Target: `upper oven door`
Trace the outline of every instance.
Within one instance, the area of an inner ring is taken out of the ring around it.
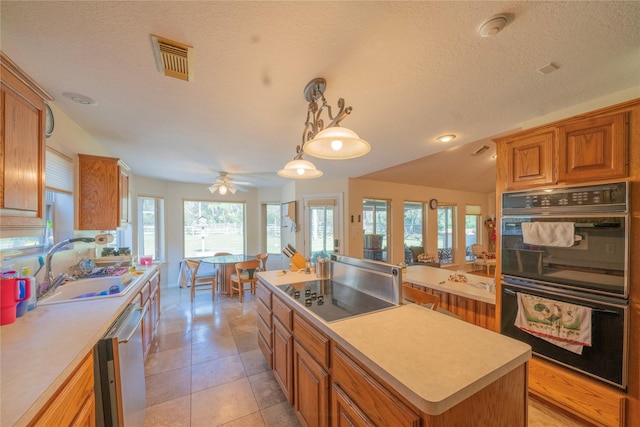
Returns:
[[[619,214],[584,216],[507,216],[502,218],[501,235],[501,268],[504,275],[525,278],[544,282],[551,286],[578,290],[583,292],[627,298],[628,294],[628,241],[627,236],[628,214]]]

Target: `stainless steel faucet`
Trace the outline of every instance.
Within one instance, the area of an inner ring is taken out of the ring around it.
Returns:
[[[67,239],[56,244],[47,252],[45,264],[45,277],[48,281],[48,285],[42,293],[43,295],[48,292],[55,289],[59,284],[63,282],[65,278],[64,273],[60,273],[60,275],[55,279],[51,267],[51,263],[53,255],[59,250],[69,244],[75,242],[81,242],[90,243],[95,242],[95,238],[80,237],[82,238],[75,238]]]

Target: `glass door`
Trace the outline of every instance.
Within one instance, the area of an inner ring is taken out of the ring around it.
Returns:
[[[329,259],[331,253],[338,252],[340,248],[340,198],[336,197],[331,197],[305,200],[305,215],[306,213],[305,230],[307,251],[306,252],[313,263],[318,256]]]
[[[363,199],[363,217],[364,237],[363,258],[386,262],[389,258],[388,249],[388,221],[390,209],[390,202],[385,200]]]

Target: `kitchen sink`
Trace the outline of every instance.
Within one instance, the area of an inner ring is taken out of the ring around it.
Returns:
[[[130,289],[134,287],[135,283],[141,276],[135,276],[123,284],[120,276],[111,276],[95,278],[83,279],[67,282],[59,286],[55,291],[44,296],[36,304],[43,305],[84,301],[108,298],[117,298],[126,295]]]

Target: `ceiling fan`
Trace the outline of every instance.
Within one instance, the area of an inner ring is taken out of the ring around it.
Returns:
[[[228,176],[228,172],[220,172],[218,177],[215,178],[212,184],[208,188],[211,193],[218,191],[220,195],[224,195],[228,192],[234,194],[238,191],[244,192],[248,191],[247,189],[242,187],[242,185],[253,185],[249,182],[236,181]]]

